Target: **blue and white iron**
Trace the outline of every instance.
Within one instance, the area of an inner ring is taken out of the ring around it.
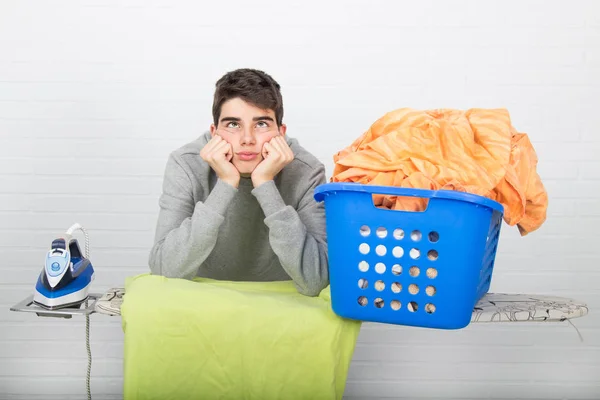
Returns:
[[[45,265],[39,276],[35,289],[33,300],[35,304],[50,310],[68,307],[79,307],[88,297],[90,285],[94,278],[94,270],[89,257],[89,242],[87,233],[79,224],[75,224],[62,236],[52,241],[51,249],[46,253]],[[78,229],[84,233],[86,242],[85,255],[82,254],[77,240],[72,238],[72,233]]]

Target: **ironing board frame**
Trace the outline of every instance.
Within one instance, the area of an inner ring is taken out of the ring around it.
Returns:
[[[588,314],[588,308],[587,304],[568,298],[549,296],[518,294],[488,293],[476,304],[472,314],[471,323],[538,322],[560,322],[574,318],[582,317]],[[15,311],[33,312],[40,316],[66,318],[71,318],[74,314],[83,316],[95,313],[113,316],[120,316],[120,308],[125,292],[125,288],[113,288],[102,294],[90,293],[87,306],[76,308],[65,308],[54,310],[48,310],[33,303],[33,295],[29,296],[9,309]]]
[[[53,310],[49,310],[37,305],[33,301],[33,295],[29,296],[9,309],[12,311],[25,312],[31,312],[35,313],[39,316],[47,317],[66,318],[72,318],[72,316],[83,316],[91,314],[95,312],[95,307],[97,300],[103,295],[96,293],[90,293],[88,299],[88,305],[85,307],[85,302],[78,308],[70,307]]]

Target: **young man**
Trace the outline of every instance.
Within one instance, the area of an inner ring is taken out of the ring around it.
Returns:
[[[328,283],[328,264],[324,208],[313,199],[314,187],[326,182],[324,165],[286,134],[286,125],[282,123],[283,107],[279,84],[265,72],[249,69],[240,69],[228,73],[216,82],[213,107],[213,123],[209,131],[196,140],[171,153],[166,166],[155,239],[149,260],[151,273],[168,277],[189,279],[198,276],[220,280],[257,281],[293,280],[299,292],[309,296],[316,296]]]

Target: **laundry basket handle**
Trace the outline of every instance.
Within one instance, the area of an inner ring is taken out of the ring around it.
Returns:
[[[433,190],[385,186],[367,185],[355,183],[343,183],[338,182],[334,183],[328,183],[320,185],[315,188],[314,195],[315,200],[319,201],[323,201],[328,194],[338,191],[351,191],[370,194],[388,195],[397,196],[408,196],[420,198],[437,199],[446,199],[463,201],[481,204],[503,212],[503,207],[500,203],[482,196],[469,193],[460,192],[449,190]]]

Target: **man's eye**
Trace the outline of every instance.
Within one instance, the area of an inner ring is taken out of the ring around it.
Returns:
[[[268,127],[268,124],[264,121],[259,121],[256,126],[259,128],[264,128]]]
[[[236,122],[230,121],[232,122],[228,122],[228,125],[227,123],[226,127],[231,128],[238,128],[239,126],[240,125]]]

